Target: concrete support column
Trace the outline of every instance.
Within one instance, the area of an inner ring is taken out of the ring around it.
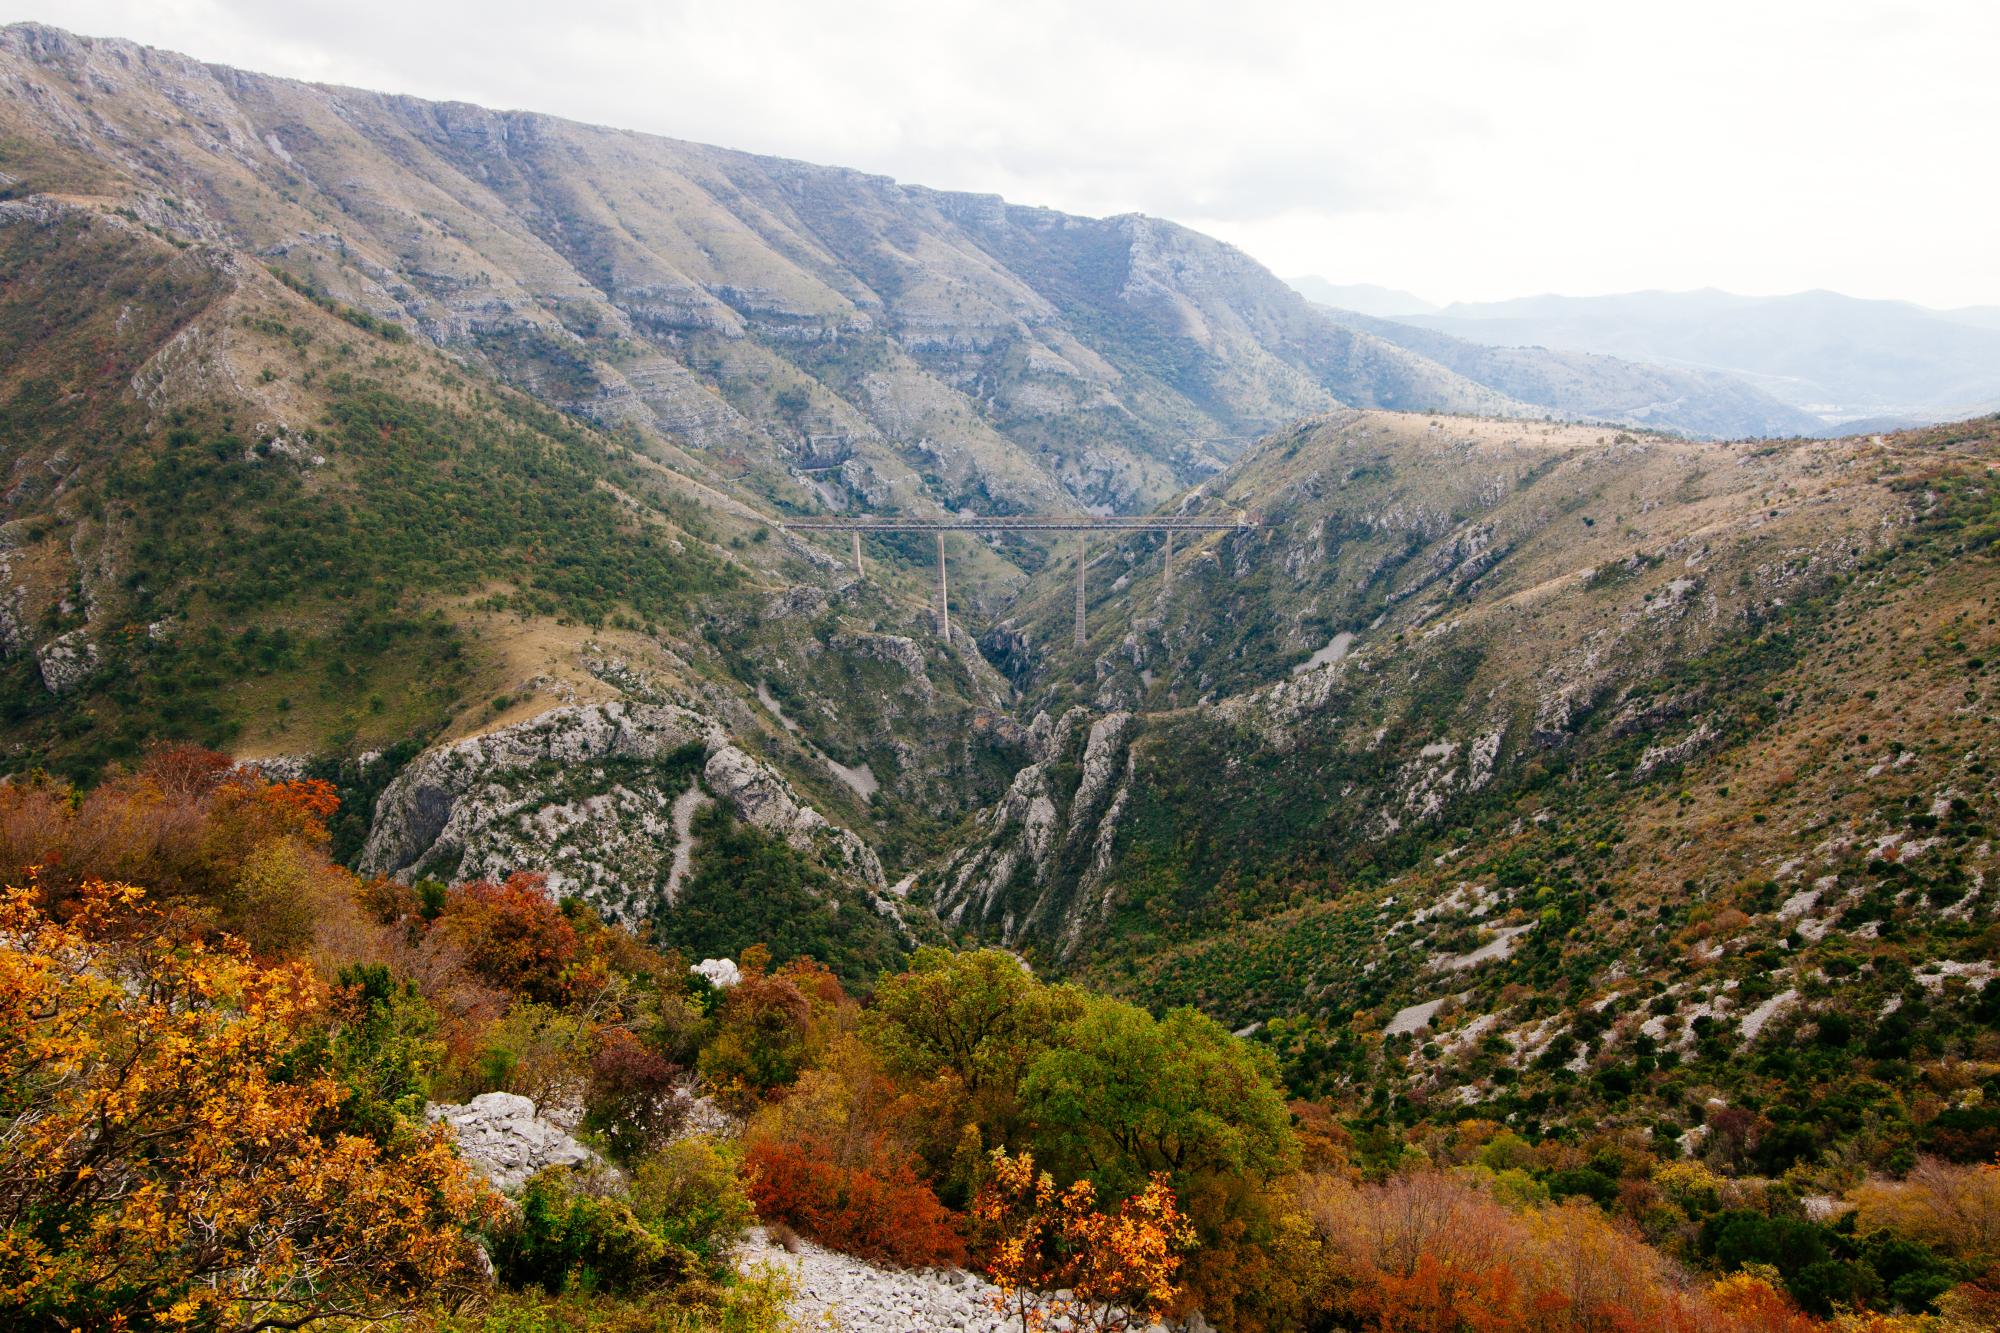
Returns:
[[[941,530],[937,535],[939,590],[939,609],[941,636],[948,647],[950,640],[950,627],[948,605],[948,587],[945,556],[945,535]]]
[[[1077,579],[1075,601],[1074,645],[1078,648],[1084,648],[1087,642],[1085,618],[1086,604],[1087,535],[1080,527],[1077,532]]]
[[[1171,586],[1173,575],[1174,530],[1170,528],[1165,531],[1165,536],[1163,560],[1163,578],[1162,583],[1163,589]]]
[[[853,562],[857,580],[866,580],[862,562],[860,531],[854,529],[851,533]]]

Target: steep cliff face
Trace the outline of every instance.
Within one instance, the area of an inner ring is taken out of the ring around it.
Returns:
[[[1019,771],[1000,802],[975,816],[973,841],[950,858],[936,875],[933,904],[947,925],[992,933],[1009,946],[1052,942],[1060,962],[1074,963],[1079,949],[1105,921],[1114,902],[1103,889],[1111,871],[1119,823],[1129,799],[1136,760],[1132,747],[1139,720],[1125,711],[1094,718],[1086,709],[1072,708],[1053,724],[1041,713],[1031,731],[1039,757]]]
[[[623,700],[560,708],[420,755],[399,772],[379,797],[359,865],[364,872],[456,883],[528,871],[543,874],[549,893],[582,898],[606,917],[676,940],[683,933],[677,910],[715,911],[714,886],[712,831],[740,822],[763,859],[724,887],[734,926],[702,935],[703,944],[731,951],[772,940],[768,906],[756,900],[781,884],[793,895],[776,910],[794,915],[791,932],[804,946],[781,949],[834,956],[836,963],[887,962],[931,929],[923,914],[906,910],[889,895],[876,853],[852,831],[832,824],[771,766],[743,751],[717,722],[685,707]],[[720,812],[697,823],[704,806]]]
[[[1830,1080],[1857,1107],[1895,1096],[1994,1014],[1996,700],[2000,418],[1902,435],[1783,446],[1713,445],[1535,425],[1346,413],[1269,439],[1204,498],[1260,511],[1266,526],[1179,550],[1169,585],[1156,544],[1135,540],[1097,557],[1089,648],[1067,647],[1070,571],[1051,570],[1001,637],[1030,697],[1044,705],[1036,760],[914,889],[959,928],[1153,1005],[1197,1004],[1275,1052],[1292,1087],[1373,1107],[1464,1108],[1518,1125],[1633,1125],[1698,1154],[1703,1126],[1685,1127],[1688,1088],[1726,1088],[1732,1105],[1788,1108]],[[1802,1118],[1801,1152],[1859,1125]],[[1990,1123],[1968,1096],[1938,1136]]]

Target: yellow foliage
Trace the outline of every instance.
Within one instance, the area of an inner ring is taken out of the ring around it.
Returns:
[[[1885,1229],[1925,1244],[1949,1256],[1979,1264],[2000,1260],[2000,1171],[1988,1166],[1959,1165],[1923,1158],[1904,1180],[1869,1180],[1851,1192],[1848,1199],[1856,1206],[1856,1226],[1863,1234]]]
[[[1000,1293],[994,1298],[997,1311],[1014,1314],[1030,1332],[1053,1326],[1104,1333],[1158,1322],[1180,1294],[1175,1275],[1195,1238],[1164,1175],[1157,1174],[1113,1214],[1096,1210],[1096,1189],[1085,1179],[1059,1190],[1049,1172],[1037,1172],[1030,1152],[1011,1157],[997,1148],[990,1158],[990,1176],[973,1209],[974,1218],[998,1237],[987,1267]]]
[[[261,965],[233,941],[218,948],[173,939],[130,885],[83,884],[67,921],[46,915],[33,890],[8,888],[0,906],[0,1306],[52,1325],[248,1328],[262,1321],[305,1321],[334,1312],[381,1319],[472,1289],[474,1250],[463,1228],[486,1214],[491,1196],[467,1175],[441,1130],[399,1146],[391,1163],[373,1140],[314,1132],[344,1095],[330,1078],[286,1079],[283,1058],[323,1011],[328,995],[304,964]]]
[[[1668,1199],[1684,1208],[1714,1207],[1725,1186],[1725,1179],[1701,1163],[1690,1161],[1677,1161],[1665,1164],[1654,1170],[1651,1178],[1653,1183]]]

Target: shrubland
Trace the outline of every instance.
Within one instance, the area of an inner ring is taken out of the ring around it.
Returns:
[[[1224,1329],[1946,1329],[1979,1327],[2000,1301],[2000,1170],[1924,1156],[1903,1172],[1860,1173],[1844,1197],[1805,1199],[1796,1180],[1682,1154],[1616,1128],[1574,1138],[1529,1135],[1477,1117],[1392,1127],[1285,1094],[1273,1055],[1188,1008],[1157,1013],[1030,972],[1012,954],[924,948],[859,992],[816,960],[745,950],[740,985],[714,992],[678,957],[547,893],[535,876],[454,885],[361,880],[329,858],[333,793],[316,780],[278,781],[183,745],[82,792],[48,778],[0,787],[0,852],[22,869],[8,895],[0,965],[3,1300],[47,1326],[117,1322],[226,1329],[392,1318],[450,1328],[773,1328],[782,1317],[782,1284],[733,1271],[735,1240],[752,1219],[791,1227],[830,1247],[890,1265],[968,1264],[992,1273],[1018,1319],[1105,1328],[1197,1310]],[[462,1164],[423,1107],[492,1090],[519,1091],[578,1129],[601,1165],[547,1170],[505,1200]],[[676,1090],[693,1074],[741,1121],[740,1135],[688,1136]]]

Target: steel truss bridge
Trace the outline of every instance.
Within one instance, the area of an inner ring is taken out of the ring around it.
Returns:
[[[1164,532],[1163,579],[1171,584],[1174,538],[1177,533],[1200,533],[1254,529],[1260,525],[1255,518],[1155,516],[1149,517],[1011,516],[965,516],[943,519],[887,517],[820,518],[796,520],[777,525],[783,530],[796,533],[845,532],[851,534],[853,562],[858,579],[866,577],[862,562],[861,538],[864,533],[935,533],[938,550],[938,605],[940,632],[949,644],[948,583],[944,537],[945,533],[1076,532],[1075,646],[1086,645],[1086,598],[1087,544],[1091,533]]]

